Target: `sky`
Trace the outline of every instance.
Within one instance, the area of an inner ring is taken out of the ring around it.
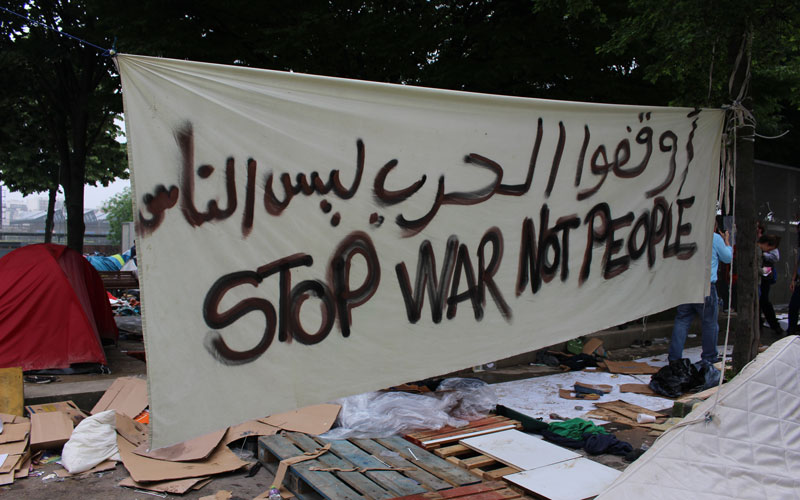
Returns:
[[[117,179],[106,187],[101,186],[97,187],[88,185],[84,187],[84,208],[99,209],[104,203],[115,195],[123,191],[124,188],[130,186],[130,180]],[[5,191],[9,199],[17,199],[21,198],[25,199],[34,198],[47,198],[47,192],[35,194],[28,197],[23,197],[18,193]],[[59,193],[57,199],[64,200],[63,193]]]

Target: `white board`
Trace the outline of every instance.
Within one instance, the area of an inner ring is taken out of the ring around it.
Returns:
[[[545,497],[551,500],[581,500],[592,497],[598,494],[611,484],[622,472],[603,465],[586,458],[579,458],[505,476],[504,479],[529,491]]]
[[[461,440],[460,443],[470,448],[493,458],[504,464],[523,470],[529,470],[556,463],[581,457],[582,455],[517,430],[508,430]]]

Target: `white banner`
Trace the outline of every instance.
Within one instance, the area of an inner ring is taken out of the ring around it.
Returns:
[[[494,96],[127,55],[116,56],[122,79],[130,163],[134,186],[154,447],[162,446],[252,418],[437,375],[540,348],[689,302],[699,302],[707,291],[723,113],[719,110],[603,105]]]

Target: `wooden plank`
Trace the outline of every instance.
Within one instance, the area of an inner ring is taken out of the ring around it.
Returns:
[[[407,460],[455,486],[460,486],[477,483],[480,480],[467,471],[447,462],[427,451],[397,436],[375,440],[389,449],[398,453]]]
[[[463,431],[470,428],[499,423],[504,423],[509,420],[507,417],[496,415],[492,415],[487,417],[469,422],[466,426],[460,427],[445,426],[439,429],[422,431],[407,434],[403,437],[412,437],[418,440],[422,440],[445,433],[456,431]]]
[[[310,460],[289,466],[289,474],[292,474],[324,498],[332,500],[345,499],[359,500],[364,498],[329,472],[313,471],[307,470],[313,466],[318,467],[322,465],[316,460]],[[281,460],[301,455],[302,451],[286,438],[280,435],[273,435],[259,439],[259,446],[264,446],[276,459]]]
[[[517,473],[522,471],[517,468],[509,466],[483,472],[483,480],[499,480],[507,475]]]
[[[461,460],[461,461],[468,470],[489,466],[490,466],[499,462],[491,457],[485,455],[479,454],[478,456],[466,458]]]
[[[355,472],[334,472],[336,476],[360,493],[368,497],[378,499],[386,499],[394,497],[395,494],[389,492],[372,481],[363,473]],[[305,452],[310,452],[317,449],[321,446],[309,436],[305,434],[292,432],[285,435],[288,439]],[[316,460],[327,467],[352,468],[353,464],[340,458],[330,452],[320,456]]]
[[[434,454],[440,457],[445,458],[463,453],[472,449],[460,444],[446,446],[433,450]]]
[[[470,429],[465,432],[456,432],[450,433],[427,440],[422,441],[422,447],[427,449],[434,445],[451,442],[455,442],[465,438],[512,429],[516,429],[520,427],[518,424],[493,424],[493,425]]]
[[[350,439],[354,444],[384,462],[393,467],[410,467],[415,470],[404,472],[404,475],[410,477],[431,490],[439,490],[451,488],[451,484],[420,468],[400,456],[395,455],[396,452],[387,453],[389,450],[372,439]]]
[[[421,486],[418,482],[395,471],[368,471],[363,473],[372,480],[396,495],[407,495],[429,491]],[[343,459],[348,461],[357,467],[373,467],[378,468],[385,467],[385,464],[379,461],[374,457],[366,453],[352,443],[346,440],[334,440],[330,441],[322,439],[318,440],[324,444],[331,443],[331,451]]]
[[[408,496],[395,499],[396,500],[497,500],[525,498],[522,494],[509,489],[505,483],[496,481],[494,482],[485,482],[467,486],[454,488],[433,493],[421,494]]]

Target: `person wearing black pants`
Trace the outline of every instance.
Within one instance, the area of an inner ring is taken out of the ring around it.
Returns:
[[[776,282],[776,268],[779,257],[779,253],[777,248],[780,242],[780,237],[772,234],[767,234],[762,236],[758,240],[758,245],[762,251],[762,262],[760,284],[760,294],[759,298],[760,308],[768,324],[774,331],[780,335],[785,333],[778,322],[775,313],[774,308],[769,298],[769,292],[772,284]]]

